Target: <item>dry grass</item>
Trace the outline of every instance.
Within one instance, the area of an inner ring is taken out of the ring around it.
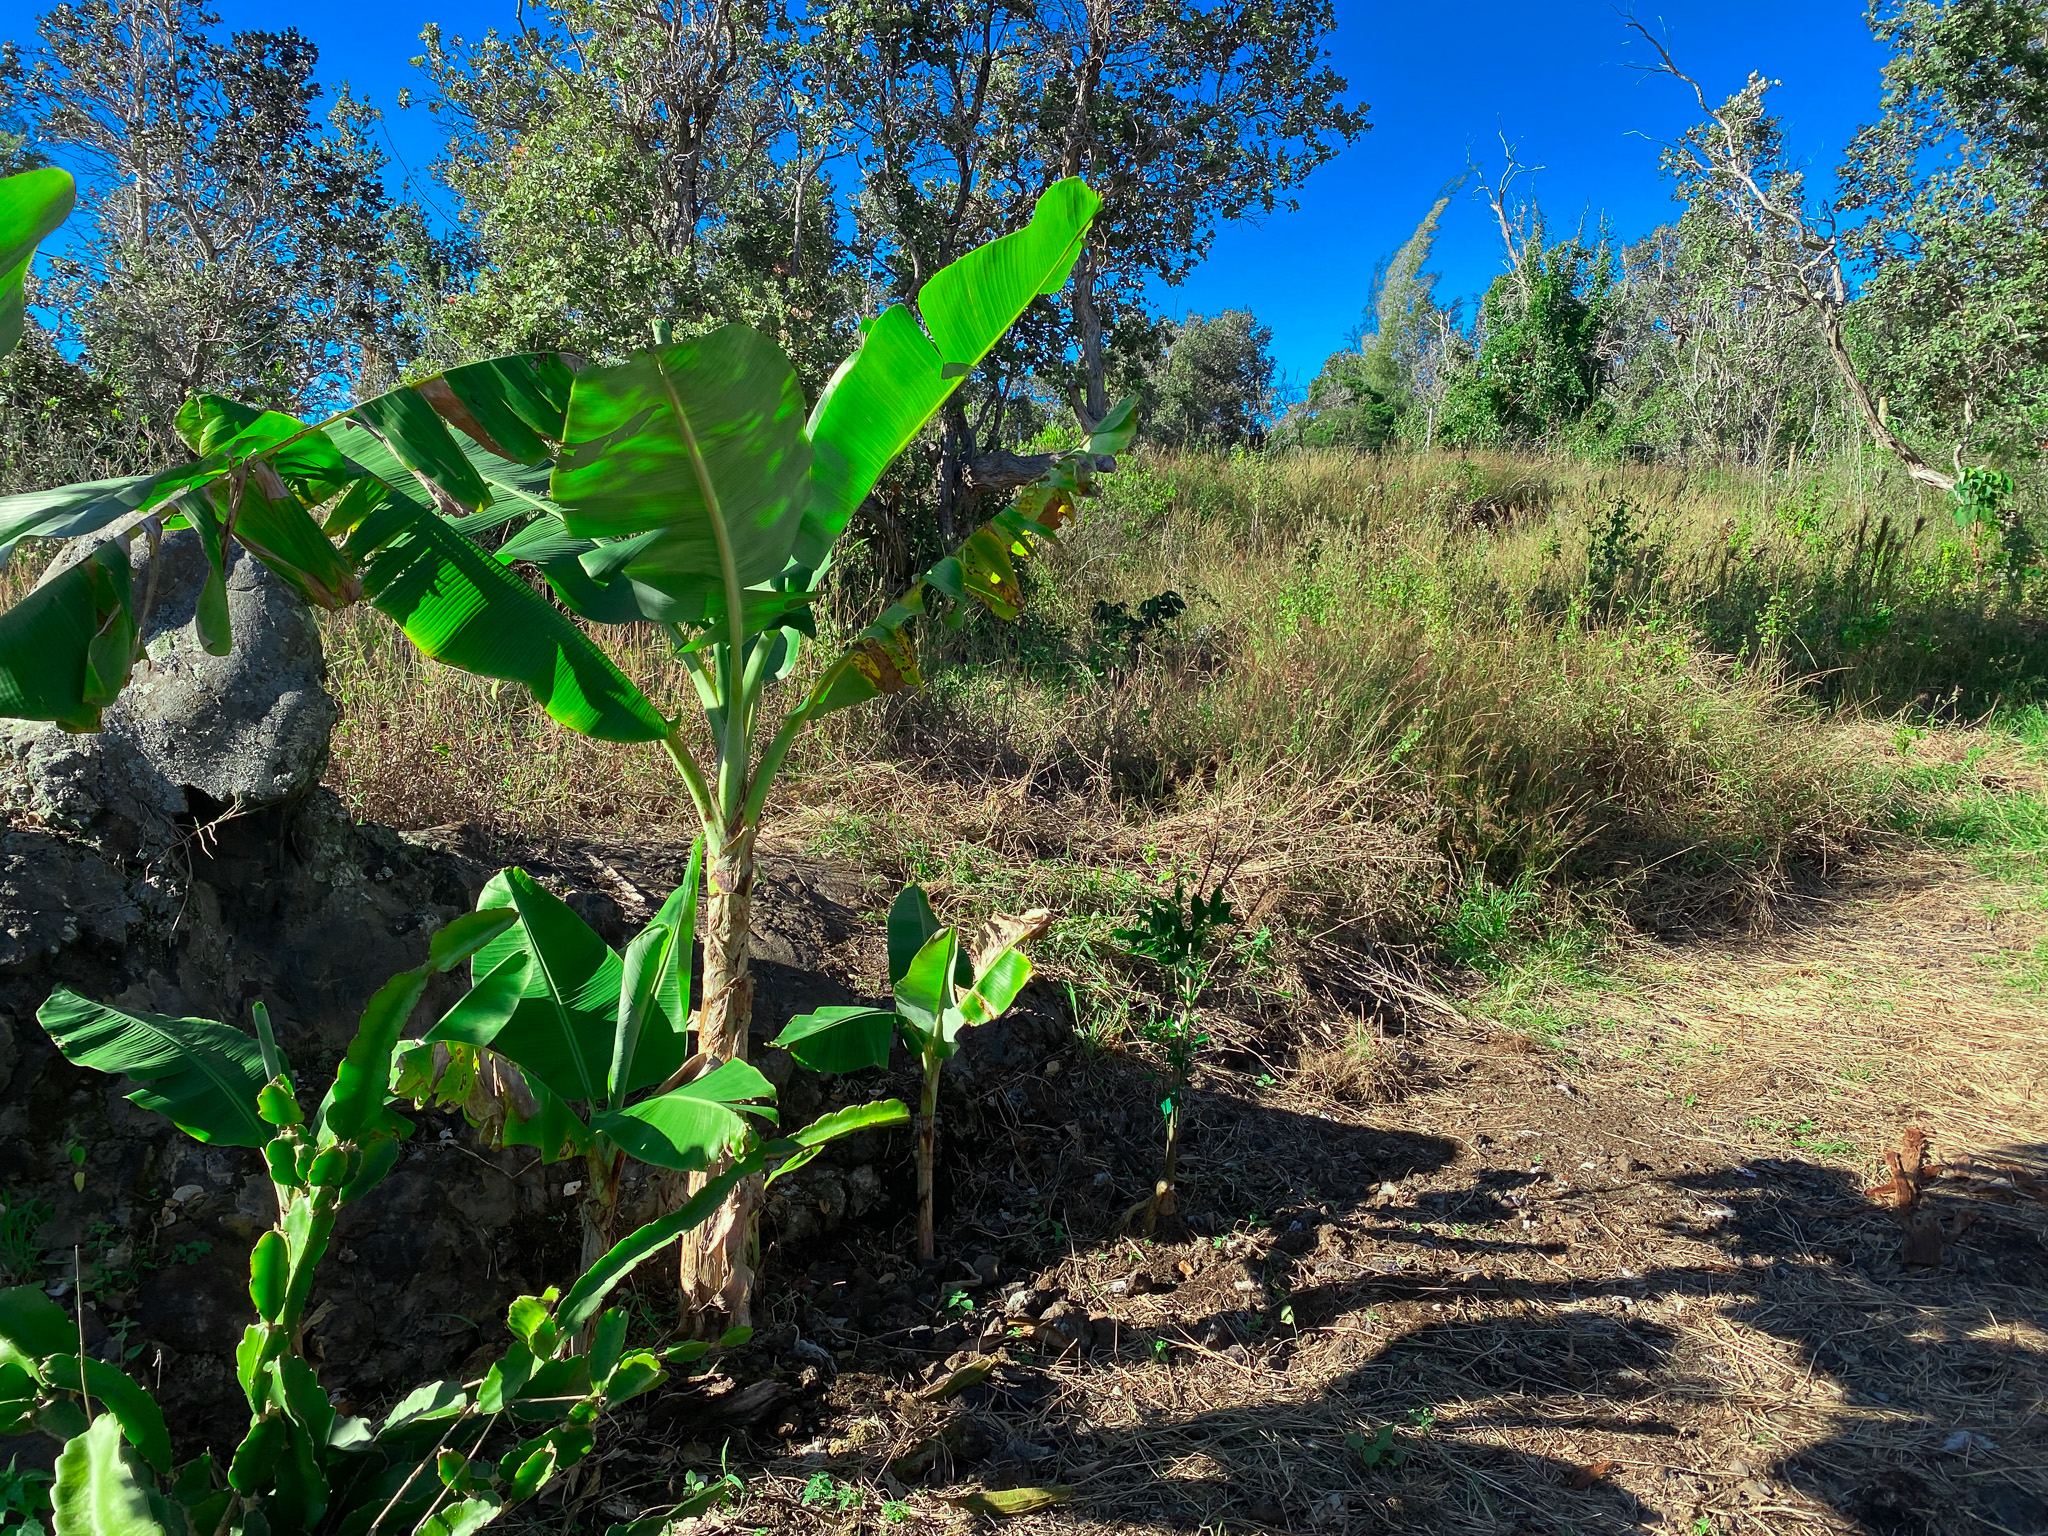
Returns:
[[[1086,816],[1130,828],[1312,803],[1311,832],[1373,822],[1363,841],[1418,855],[1395,885],[1446,888],[1472,867],[1503,884],[1528,871],[1619,894],[1636,920],[1668,927],[1760,909],[1802,868],[1825,867],[1878,813],[1882,787],[1780,668],[1719,657],[1682,623],[1550,605],[1524,568],[1542,538],[1556,466],[1355,460],[1339,454],[1220,465],[1200,460],[1134,467],[1032,580],[1033,610],[1020,627],[985,624],[931,646],[929,687],[881,709],[835,716],[800,746],[780,806],[864,816],[861,779],[878,760],[940,791],[911,799],[934,810],[994,794],[1017,796],[1013,823]],[[330,624],[332,671],[343,712],[330,779],[358,811],[407,827],[469,819],[534,835],[606,831],[664,834],[681,821],[682,802],[658,754],[565,738],[513,691],[423,665],[371,615],[346,615]],[[1104,630],[1097,604],[1138,602],[1169,588],[1188,598],[1188,613],[1132,644]],[[618,637],[619,660],[665,702],[681,698],[679,672],[648,635]],[[1663,470],[1615,471],[1641,495],[1691,496]],[[1239,827],[1229,859],[1287,857]]]

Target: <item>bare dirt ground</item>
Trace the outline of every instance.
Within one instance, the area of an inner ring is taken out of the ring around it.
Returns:
[[[1143,1068],[1116,1052],[1091,1054],[1054,1026],[1055,1055],[977,1073],[948,1101],[951,1186],[937,1270],[910,1263],[907,1226],[850,1228],[769,1258],[761,1347],[783,1362],[780,1385],[746,1430],[716,1406],[749,1379],[742,1362],[654,1412],[606,1465],[601,1507],[621,1519],[729,1456],[749,1492],[699,1529],[798,1533],[968,1528],[990,1517],[978,1495],[1042,1488],[1064,1501],[1002,1521],[1011,1532],[1733,1532],[2048,1533],[2048,1067],[2043,1002],[2023,966],[2048,924],[2036,900],[1931,854],[1845,880],[1759,938],[1631,948],[1553,1047],[1470,1016],[1416,1016],[1357,1073],[1293,1071],[1255,1025],[1217,1021],[1220,1048],[1191,1110],[1183,1229],[1156,1243],[1117,1233],[1117,1214],[1145,1189],[1157,1127]],[[1922,1259],[1931,1212],[1939,1263],[1906,1264],[1904,1221],[1868,1193],[1909,1125],[1924,1127],[1940,1165],[1920,1212]],[[878,965],[871,935],[834,952],[850,973]]]

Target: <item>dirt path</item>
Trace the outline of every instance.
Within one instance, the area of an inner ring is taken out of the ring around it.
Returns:
[[[2048,1149],[2042,997],[2018,984],[2048,922],[2031,897],[1930,856],[1845,888],[1769,938],[1633,951],[1616,986],[1577,1000],[1583,1019],[1554,1051],[1480,1020],[1438,1021],[1388,1045],[1374,1081],[1394,1100],[1349,1106],[1243,1070],[1211,1073],[1191,1113],[1191,1231],[1172,1245],[1114,1236],[1114,1213],[1138,1188],[1151,1130],[1136,1069],[1119,1057],[1081,1055],[973,1083],[966,1112],[978,1152],[956,1183],[947,1271],[919,1277],[889,1234],[795,1261],[766,1323],[831,1351],[809,1400],[757,1431],[745,1507],[708,1517],[704,1529],[804,1532],[968,1528],[972,1490],[1062,1486],[1069,1502],[1005,1522],[1016,1532],[1811,1532],[2048,1533],[2048,1205],[2010,1177],[2040,1176]],[[1975,1177],[1941,1180],[1930,1198],[1949,1236],[1939,1268],[1904,1266],[1901,1228],[1864,1190],[1908,1123],[1925,1125],[1939,1157],[1975,1154]],[[944,1396],[949,1370],[997,1354],[988,1377]],[[712,1435],[702,1430],[674,1453],[708,1465]]]

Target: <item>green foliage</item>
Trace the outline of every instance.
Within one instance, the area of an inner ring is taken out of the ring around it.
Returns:
[[[1170,447],[1227,449],[1261,442],[1274,409],[1275,364],[1269,352],[1272,332],[1248,311],[1232,309],[1212,318],[1191,315],[1173,329],[1164,360],[1149,382],[1144,428],[1147,439]]]
[[[1625,496],[1616,496],[1605,515],[1594,519],[1587,554],[1586,590],[1589,602],[1598,610],[1612,610],[1624,580],[1632,574],[1639,561],[1643,535],[1635,510]]]
[[[784,1137],[766,1134],[776,1122],[773,1086],[742,1059],[708,1065],[690,1052],[690,965],[703,863],[701,842],[680,885],[620,956],[571,909],[520,869],[501,870],[479,894],[477,918],[510,919],[472,957],[472,986],[430,1030],[399,1048],[393,1090],[417,1103],[456,1104],[492,1140],[537,1148],[545,1161],[578,1154],[586,1159],[585,1261],[594,1264],[609,1246],[624,1157],[676,1171],[703,1171],[726,1162],[755,1171],[775,1159],[787,1173],[830,1141],[863,1129],[905,1122],[908,1112],[896,1100],[850,1107]],[[672,1236],[697,1224],[702,1215],[679,1213],[656,1227]]]
[[[1393,441],[1405,418],[1423,413],[1425,436],[1443,384],[1444,349],[1453,334],[1452,317],[1434,301],[1435,274],[1424,271],[1453,187],[1439,197],[1406,243],[1382,264],[1375,276],[1372,299],[1353,346],[1328,358],[1302,400],[1276,430],[1275,441],[1291,446],[1356,448],[1377,452]]]
[[[252,1413],[248,1431],[222,1471],[208,1456],[174,1469],[170,1433],[150,1393],[111,1364],[78,1355],[74,1321],[33,1286],[0,1292],[0,1434],[31,1424],[66,1441],[53,1490],[55,1531],[157,1536],[216,1530],[291,1536],[320,1529],[382,1528],[438,1536],[475,1529],[543,1491],[590,1453],[597,1419],[666,1379],[668,1365],[701,1362],[702,1346],[659,1354],[627,1346],[627,1317],[602,1300],[633,1268],[712,1215],[728,1188],[773,1158],[800,1161],[823,1137],[757,1143],[677,1213],[629,1236],[596,1261],[568,1292],[517,1298],[507,1316],[514,1341],[476,1383],[439,1382],[417,1389],[378,1424],[340,1412],[299,1350],[302,1324],[337,1218],[387,1173],[412,1125],[396,1113],[390,1083],[401,1034],[430,977],[492,952],[521,919],[521,909],[503,906],[456,919],[433,936],[426,965],[393,978],[372,999],[327,1094],[310,1118],[259,1008],[255,1042],[219,1024],[112,1012],[79,1030],[80,1000],[66,993],[44,1012],[54,1040],[78,1063],[142,1079],[137,1102],[163,1111],[199,1140],[251,1145],[258,1126],[280,1216],[252,1247],[249,1290],[255,1316],[235,1352],[234,1369]],[[724,1481],[685,1500],[695,1514],[730,1494]],[[657,996],[665,983],[657,967],[640,995]]]
[[[40,1239],[41,1231],[55,1212],[47,1202],[32,1198],[22,1198],[10,1193],[0,1199],[0,1275],[15,1283],[26,1282],[38,1272],[43,1248]]]
[[[256,1111],[256,1095],[268,1079],[257,1041],[229,1026],[202,1019],[174,1019],[95,1003],[59,986],[40,1009],[38,1019],[67,1059],[78,1065],[130,1078],[140,1085],[127,1096],[140,1107],[160,1113],[198,1141],[245,1147],[263,1146],[274,1134]]]
[[[1209,1040],[1197,1027],[1197,1009],[1215,967],[1226,951],[1222,940],[1236,916],[1219,883],[1206,899],[1198,887],[1188,895],[1177,878],[1171,897],[1155,896],[1141,908],[1133,924],[1115,929],[1113,936],[1128,954],[1148,960],[1165,974],[1173,998],[1171,1009],[1151,1015],[1141,1032],[1165,1056],[1167,1087],[1159,1105],[1165,1124],[1164,1169],[1152,1196],[1125,1219],[1142,1217],[1144,1233],[1151,1235],[1160,1216],[1171,1216],[1177,1208],[1176,1168],[1180,1133],[1187,1095],[1201,1047]]]
[[[1394,1426],[1384,1424],[1371,1436],[1358,1432],[1350,1432],[1344,1437],[1346,1447],[1352,1451],[1363,1468],[1369,1471],[1391,1471],[1397,1468],[1406,1460],[1407,1452],[1396,1443]]]
[[[1141,649],[1187,612],[1187,602],[1178,591],[1168,589],[1140,600],[1134,613],[1127,603],[1098,600],[1091,609],[1090,618],[1094,633],[1089,656],[1090,667],[1099,672],[1111,672],[1136,665]]]
[[[1394,439],[1402,418],[1399,397],[1374,365],[1376,360],[1363,353],[1348,351],[1332,355],[1312,382],[1301,405],[1290,413],[1277,437],[1288,445],[1314,448],[1349,447],[1378,452]]]
[[[1902,425],[1999,460],[2030,460],[2048,437],[2048,122],[2048,52],[2038,0],[1883,0],[1869,10],[1873,34],[1891,52],[1883,71],[1882,114],[1857,134],[1841,167],[1842,209],[1854,217],[1851,254],[1864,269],[1856,303],[1874,371]]]
[[[0,1472],[0,1530],[11,1536],[49,1536],[52,1523],[51,1475],[32,1469],[19,1469],[17,1457],[11,1457],[8,1466]]]
[[[200,602],[202,639],[211,651],[231,647],[221,575],[231,538],[318,604],[339,609],[363,596],[396,620],[421,652],[482,676],[521,682],[560,725],[604,740],[661,742],[700,818],[714,891],[746,888],[761,810],[796,738],[812,720],[919,683],[913,632],[920,616],[958,627],[977,608],[1015,619],[1024,596],[1016,565],[1053,537],[1091,487],[1094,462],[1129,445],[1131,405],[1109,411],[1018,500],[973,531],[777,709],[770,689],[792,676],[840,536],[881,475],[1026,310],[1066,283],[1102,201],[1072,176],[1045,188],[1028,223],[929,274],[912,308],[894,304],[872,322],[805,418],[796,372],[777,343],[739,324],[577,373],[557,354],[527,354],[458,367],[369,399],[316,426],[205,394],[176,414],[195,461],[149,479],[0,501],[0,535],[136,526],[146,514],[196,533],[215,574]],[[530,888],[520,899],[529,970],[478,979],[469,1016],[434,1044],[492,1050],[528,1069],[532,1100],[505,1112],[506,1127],[552,1154],[572,1145],[592,1158],[593,1211],[603,1211],[622,1151],[702,1170],[751,1146],[734,1103],[676,1081],[658,1106],[620,1102],[643,1079],[598,1082],[649,1001],[620,987],[661,967],[605,955]],[[137,643],[123,539],[116,539],[0,617],[0,709],[88,730],[125,680]],[[592,623],[659,623],[686,669],[713,739],[709,773],[649,699],[562,608]],[[712,1065],[746,1055],[745,902],[714,902],[698,1048]],[[546,976],[546,954],[564,944],[571,976],[618,1010],[617,1033],[580,1018]],[[515,1005],[535,986],[559,1027],[533,1033]],[[603,1101],[605,1141],[563,1106]],[[477,1074],[450,1050],[455,1099],[466,1099]],[[513,571],[517,562],[537,566],[561,608]],[[471,536],[519,525],[489,553]],[[723,1259],[722,1287],[745,1272],[735,1251]],[[748,1222],[734,1219],[725,1242],[744,1244]],[[720,1292],[723,1305],[743,1314],[745,1295]],[[681,1024],[653,1033],[680,1048]]]
[[[1546,247],[1540,227],[1524,243],[1516,269],[1495,279],[1482,300],[1476,327],[1478,347],[1469,366],[1448,379],[1441,429],[1446,442],[1475,445],[1543,442],[1579,422],[1597,402],[1605,375],[1599,345],[1612,286],[1611,261],[1604,247],[1590,248],[1574,240]]]

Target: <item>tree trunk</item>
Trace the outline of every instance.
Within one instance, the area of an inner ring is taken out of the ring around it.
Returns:
[[[1953,491],[1958,478],[1926,463],[1890,426],[1884,412],[1879,409],[1859,375],[1844,336],[1841,309],[1823,299],[1816,302],[1823,337],[1839,372],[1848,386],[1866,425],[1876,439],[1902,463],[1911,478],[1948,493]]]
[[[751,827],[731,839],[708,863],[703,946],[704,960],[697,1044],[712,1065],[746,1058],[754,987],[749,968],[750,913],[755,870]],[[710,1314],[720,1312],[729,1326],[749,1324],[753,1241],[763,1185],[758,1175],[741,1183],[710,1220],[681,1237],[679,1270],[681,1306],[700,1320],[699,1332],[708,1326]],[[716,1168],[689,1177],[688,1190],[693,1194],[720,1170]]]
[[[1093,247],[1085,244],[1074,268],[1072,309],[1084,376],[1084,429],[1092,432],[1107,414],[1106,369],[1103,348],[1103,326],[1092,296],[1095,271]]]
[[[587,1271],[607,1252],[612,1244],[624,1154],[601,1143],[586,1156],[586,1178],[581,1209],[583,1227],[581,1269]]]

